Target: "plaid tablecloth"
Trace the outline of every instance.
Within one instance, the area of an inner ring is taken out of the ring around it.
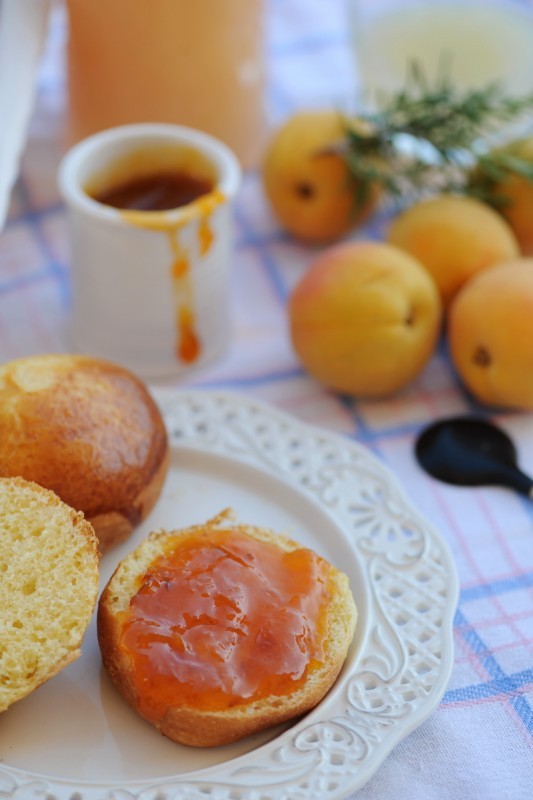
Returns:
[[[437,483],[420,471],[413,454],[413,443],[419,430],[432,420],[457,413],[479,411],[459,385],[442,347],[416,382],[400,394],[383,402],[360,402],[326,391],[305,374],[292,351],[287,330],[286,299],[318,251],[296,243],[278,227],[263,198],[259,174],[248,172],[235,209],[236,254],[232,278],[234,337],[231,349],[221,361],[176,386],[229,388],[267,401],[304,420],[364,443],[396,473],[410,498],[446,539],[455,557],[462,589],[455,619],[455,665],[449,686],[436,712],[394,749],[372,780],[352,796],[353,800],[395,800],[408,797],[423,800],[530,800],[533,796],[533,503],[498,487],[466,490]],[[70,304],[69,269],[64,214],[56,186],[56,170],[60,155],[59,135],[65,98],[61,52],[65,28],[59,15],[52,25],[40,75],[36,107],[19,179],[14,192],[7,227],[0,236],[0,360],[65,349],[64,330]],[[342,0],[268,0],[269,105],[272,122],[277,123],[298,107],[348,105],[353,97],[354,81]],[[499,413],[491,416],[516,439],[523,468],[533,474],[533,417],[526,413]],[[357,236],[379,238],[385,221],[379,218]]]

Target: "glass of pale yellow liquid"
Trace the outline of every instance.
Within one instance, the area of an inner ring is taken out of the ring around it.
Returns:
[[[386,97],[402,88],[405,84],[410,63],[416,63],[432,86],[444,69],[455,87],[461,90],[480,88],[497,80],[508,95],[517,96],[533,93],[533,5],[523,0],[348,0],[349,20],[359,88],[359,104],[368,109],[378,108]]]

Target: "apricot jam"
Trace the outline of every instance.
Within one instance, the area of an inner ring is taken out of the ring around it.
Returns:
[[[132,664],[140,711],[147,719],[157,719],[169,705],[183,705],[205,710],[221,710],[270,695],[286,695],[301,687],[309,671],[323,663],[325,656],[329,592],[328,563],[306,548],[285,552],[270,542],[256,541],[238,528],[216,529],[206,526],[185,537],[171,537],[165,553],[151,564],[128,608],[121,613],[122,633],[120,647]]]
[[[185,172],[174,172],[168,171],[131,179],[97,194],[92,194],[92,198],[105,205],[124,210],[155,211],[170,210],[184,206],[213,191],[213,183],[208,179]]]

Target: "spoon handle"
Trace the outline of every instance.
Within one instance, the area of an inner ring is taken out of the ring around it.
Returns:
[[[505,484],[531,499],[533,499],[533,479],[524,473],[517,467],[507,468],[502,474],[502,478],[505,478]]]

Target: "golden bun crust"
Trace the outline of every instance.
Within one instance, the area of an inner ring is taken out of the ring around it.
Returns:
[[[168,446],[166,430],[158,408],[142,382],[123,367],[98,359],[74,355],[45,355],[11,361],[0,367],[0,477],[20,476],[52,490],[68,505],[82,512],[93,526],[103,551],[127,538],[135,527],[146,517],[159,496],[168,469]]]
[[[346,575],[328,564],[328,578],[331,588],[326,647],[326,659],[321,666],[309,672],[302,686],[289,694],[268,696],[258,700],[243,702],[227,709],[210,711],[182,705],[169,706],[157,720],[149,720],[162,734],[179,743],[200,747],[223,745],[302,715],[318,704],[333,684],[344,662],[355,631],[357,611]],[[161,555],[169,536],[189,536],[205,526],[194,526],[180,531],[159,531],[151,533],[142,543],[119,564],[101,596],[98,608],[98,637],[104,665],[113,682],[131,707],[141,714],[131,663],[119,646],[122,629],[117,615],[128,607],[130,600],[138,590],[143,576],[152,562]],[[229,525],[257,540],[273,543],[286,552],[298,549],[302,546],[284,536],[263,528],[239,525]],[[209,523],[223,529],[225,516],[224,512]]]
[[[4,711],[11,705],[27,695],[79,656],[82,640],[93,613],[98,593],[99,561],[98,543],[92,527],[81,514],[64,504],[53,492],[20,478],[0,479],[0,711]]]

